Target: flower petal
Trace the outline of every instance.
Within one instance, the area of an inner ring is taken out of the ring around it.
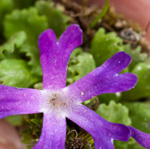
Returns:
[[[13,87],[9,87],[4,85],[0,85],[0,118],[2,118],[11,115],[22,114],[39,113],[40,111],[40,107],[39,109],[40,104],[39,103],[42,97],[41,91],[40,90],[32,89],[21,89]]]
[[[131,132],[131,136],[141,145],[146,148],[150,149],[150,134],[147,134],[138,130],[139,129],[136,129],[130,126],[128,126]]]
[[[68,118],[77,124],[85,130],[90,133],[94,140],[95,145],[95,149],[114,149],[113,140],[128,141],[129,137],[130,137],[130,133],[129,129],[125,125],[114,123],[109,122],[104,119],[97,114],[95,112],[83,105],[79,104],[80,105],[74,105],[72,108],[72,110],[69,114],[68,112],[67,118]]]
[[[72,25],[70,25],[67,29],[61,36],[59,39],[58,45],[61,50],[65,51],[65,55],[64,55],[67,62],[69,60],[70,54],[73,50],[82,44],[82,31],[79,26],[80,25],[74,24]]]
[[[65,149],[66,130],[66,122],[65,118],[58,117],[55,115],[51,115],[49,112],[48,114],[44,114],[43,122],[43,126],[41,135],[39,140],[33,149]]]
[[[66,86],[67,66],[70,55],[72,51],[82,43],[82,32],[79,26],[77,25],[71,25],[61,36],[58,42],[57,42],[55,34],[53,31],[54,30],[49,29],[45,31],[40,35],[38,43],[39,43],[40,52],[40,56],[43,74],[43,88],[48,89],[58,89],[62,88]]]
[[[123,52],[119,52],[116,54],[111,58],[107,60],[104,64],[82,78],[71,85],[67,87],[68,90],[72,95],[73,96],[82,102],[91,98],[94,96],[95,96],[106,93],[113,93],[125,91],[130,89],[134,87],[137,81],[137,77],[133,74],[129,73],[124,73],[119,75],[118,73],[128,66],[131,60],[131,57],[127,54]]]

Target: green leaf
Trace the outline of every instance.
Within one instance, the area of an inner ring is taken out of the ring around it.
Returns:
[[[47,29],[47,21],[45,16],[39,16],[37,10],[34,8],[30,8],[28,9],[18,10],[14,10],[11,14],[7,15],[4,21],[4,34],[6,38],[10,38],[13,34],[20,31],[24,31],[26,34],[28,38],[29,43],[33,45],[37,45],[37,40],[40,33],[46,29]]]
[[[133,143],[129,144],[128,145],[128,149],[145,149],[145,147],[143,147],[140,145],[135,141]]]
[[[13,8],[13,4],[12,0],[0,0],[0,31],[1,29],[3,20],[6,14],[10,13],[11,12]]]
[[[32,149],[30,145],[27,145],[27,149]]]
[[[114,139],[115,149],[146,149],[140,145],[132,138],[130,138],[128,142],[123,142],[115,140]]]
[[[27,130],[22,131],[23,137],[22,138],[22,142],[26,144],[30,144],[35,143],[37,141],[33,140],[32,134],[30,129],[25,129]],[[31,146],[29,145],[28,148],[31,149],[29,147]]]
[[[132,121],[132,126],[146,133],[150,133],[149,125],[150,119],[150,103],[144,103],[136,102],[132,102],[130,103],[124,103],[124,105],[128,107],[129,111],[129,115]]]
[[[95,69],[95,62],[92,55],[86,52],[83,52],[81,48],[77,48],[76,51],[75,49],[71,55],[68,66],[67,73],[68,71],[67,78],[67,83],[70,84],[78,80],[83,77],[88,73]]]
[[[17,0],[13,0],[14,5],[15,7],[20,9],[30,7],[34,4],[36,0],[21,0],[23,1]]]
[[[120,103],[116,104],[114,101],[110,101],[109,105],[104,104],[100,104],[96,111],[98,114],[108,121],[116,123],[121,123],[126,125],[130,125],[131,124],[131,120],[129,116],[129,113],[128,108]]]
[[[37,89],[38,89],[42,90],[43,88],[43,83],[41,82],[34,84],[34,88]]]
[[[4,119],[14,126],[18,126],[22,125],[23,121],[23,116],[21,115],[11,115],[13,116],[9,116]]]
[[[23,32],[19,32],[15,34],[6,42],[1,46],[0,47],[0,59],[6,58],[5,57],[6,55],[11,54],[15,51],[16,48],[20,48],[25,41],[27,37],[26,36],[25,32],[21,31]]]
[[[128,149],[128,142],[123,142],[116,140],[114,140],[114,143],[115,149]]]
[[[25,32],[27,36],[27,43],[22,45],[22,49],[19,51],[26,53],[26,54],[30,59],[29,65],[32,66],[32,73],[36,75],[40,75],[41,77],[41,70],[39,56],[39,51],[37,43],[38,41],[38,37],[41,32],[48,28],[47,24],[47,20],[45,16],[39,16],[38,13],[37,9],[33,8],[28,8],[30,9],[16,10],[14,11],[9,15],[5,18],[4,25],[4,31],[5,37],[10,38],[13,34],[17,32],[23,31]]]
[[[25,53],[26,57],[28,57],[29,61],[28,60],[28,65],[32,67],[32,69],[31,73],[34,75],[39,76],[41,77],[42,75],[42,71],[40,62],[40,58],[39,49],[35,46],[33,46],[27,42],[25,42],[22,46],[20,50],[19,49],[20,53]]]
[[[116,52],[123,51],[124,49],[123,50],[122,39],[118,37],[117,37],[116,33],[111,32],[109,33],[105,33],[105,29],[101,28],[96,32],[96,33],[92,41],[91,46],[91,52],[96,62],[96,65],[99,66],[103,63],[108,59],[113,56]]]
[[[30,120],[33,124],[37,125],[41,125],[41,121],[40,121],[37,119],[32,119]]]
[[[135,68],[130,72],[134,73],[138,78],[138,81],[136,86],[132,89],[128,91],[122,93],[122,99],[125,100],[137,100],[141,98],[148,97],[150,96],[150,69],[148,64],[144,63],[141,63],[137,64]]]
[[[48,23],[49,28],[53,29],[55,32],[55,33],[57,36],[58,37],[61,35],[68,25],[68,21],[70,20],[70,17],[63,14],[63,13],[59,7],[58,6],[54,7],[54,3],[51,2],[53,1],[38,1],[36,4],[36,8],[37,8],[40,15],[43,15],[47,17]]]
[[[37,78],[33,77],[31,74],[31,72],[29,68],[24,60],[14,59],[5,59],[0,62],[0,82],[1,82],[5,85],[16,87],[29,87],[34,84],[37,80]]]
[[[113,101],[118,102],[120,100],[122,93],[118,92],[120,93],[114,93],[110,94],[112,93],[107,94],[103,94],[98,96],[99,98],[99,102],[102,103],[108,104],[111,100],[115,100]]]
[[[131,49],[130,45],[128,44],[129,45],[125,45],[124,48],[124,52],[125,52],[131,56],[132,58],[131,64],[129,66],[129,70],[132,70],[138,63],[145,62],[147,60],[148,56],[146,53],[141,53],[141,47],[139,46],[134,49]]]

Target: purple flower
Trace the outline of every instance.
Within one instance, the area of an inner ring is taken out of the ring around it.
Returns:
[[[145,147],[150,148],[150,135],[144,133],[131,127],[128,127],[122,124],[112,123],[107,121],[101,117],[93,111],[81,103],[95,96],[105,93],[113,93],[125,91],[130,89],[134,87],[137,81],[137,77],[133,74],[129,73],[118,74],[128,66],[132,58],[127,54],[123,52],[119,52],[105,62],[104,64],[71,85],[66,87],[67,65],[71,52],[82,43],[82,31],[78,25],[71,25],[61,36],[58,42],[54,32],[50,29],[45,31],[40,35],[39,40],[40,56],[43,74],[43,90],[31,89],[22,89],[0,85],[0,118],[2,118],[11,115],[19,114],[44,113],[43,126],[41,136],[38,142],[33,149],[65,149],[66,123],[66,118],[71,120],[91,134],[94,140],[95,146],[96,149],[114,149],[113,140],[128,141],[129,137],[131,136],[136,139],[138,143],[139,143]]]

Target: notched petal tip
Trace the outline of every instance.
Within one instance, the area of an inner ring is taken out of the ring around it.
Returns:
[[[131,83],[131,88],[129,88],[129,90],[135,87],[138,81],[138,79],[136,75],[131,73],[127,73],[131,75],[132,76],[130,76],[132,80]]]
[[[43,88],[46,89],[52,89],[64,88],[66,85],[66,81],[67,71],[66,73],[67,66],[71,52],[80,45],[81,45],[82,41],[82,31],[78,25],[74,24],[70,26],[69,26],[66,31],[62,34],[58,42],[55,34],[53,30],[49,29],[43,32],[39,37],[38,44],[39,44],[40,54],[40,58],[42,67],[43,75]]]
[[[60,47],[63,49],[70,49],[71,51],[73,50],[82,44],[83,41],[82,36],[82,31],[79,25],[75,24],[71,24],[73,25],[70,25],[67,29],[60,37],[58,42]]]
[[[44,37],[46,38],[52,36],[52,35],[55,35],[55,32],[52,29],[48,29],[42,32],[41,34],[39,35],[38,41],[42,40],[42,38],[44,38]],[[46,37],[45,36],[46,36]]]
[[[137,129],[130,126],[127,127],[131,130],[130,131],[131,135],[139,144],[148,149],[150,149],[150,134],[145,133],[140,131]]]
[[[124,52],[119,52],[117,53],[112,57],[105,62],[102,66],[104,65],[105,66],[106,64],[108,71],[110,71],[118,73],[125,69],[131,62],[132,59],[131,56]]]
[[[128,66],[131,61],[131,57],[127,54],[124,52],[119,52],[109,59],[101,66],[97,68],[85,76],[68,87],[71,92],[77,97],[78,94],[78,99],[83,102],[93,97],[93,96],[97,96],[101,94],[110,93],[114,93],[121,92],[129,90],[135,86],[137,82],[137,76],[131,73],[125,73],[119,74],[119,72],[120,72]],[[84,95],[81,94],[83,91]]]
[[[118,140],[123,141],[125,142],[129,140],[130,136],[130,131],[128,127],[126,125],[117,123],[112,123],[111,129],[109,130],[111,130],[113,135],[114,135],[113,138],[114,140]]]
[[[132,59],[132,57],[128,54],[122,51],[118,52],[113,56],[121,57],[119,58],[127,59],[128,63],[130,63]]]
[[[131,89],[134,88],[137,83],[137,76],[135,74],[129,73],[122,73],[124,74],[120,74],[117,78],[120,85],[120,92],[126,91]]]
[[[70,25],[67,29],[70,29],[78,31],[81,33],[82,33],[82,30],[78,24],[74,24]]]
[[[114,149],[113,140],[128,141],[128,140],[130,137],[130,131],[128,127],[122,124],[120,124],[109,122],[104,119],[99,115],[87,107],[83,105],[73,105],[73,108],[71,114],[68,114],[67,118],[73,121],[74,122],[89,133],[92,137],[94,140],[95,148],[98,149]]]
[[[48,48],[52,46],[54,44],[56,44],[57,40],[56,41],[56,36],[53,30],[52,29],[48,29],[46,30],[40,34],[38,39],[38,43],[40,50],[40,51],[44,51],[43,50]]]

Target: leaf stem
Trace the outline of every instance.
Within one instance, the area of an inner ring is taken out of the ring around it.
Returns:
[[[108,9],[109,4],[109,0],[106,0],[105,3],[105,4],[102,10],[98,16],[94,19],[90,25],[90,29],[93,29],[94,27],[100,19],[104,16]]]

